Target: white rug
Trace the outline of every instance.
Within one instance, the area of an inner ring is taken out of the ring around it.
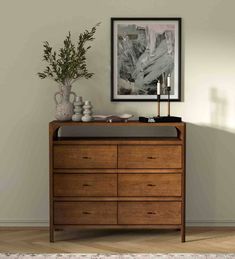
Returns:
[[[145,254],[141,253],[135,254],[16,254],[0,253],[0,259],[32,259],[30,258],[37,259],[91,259],[144,259],[155,259],[153,258],[159,259],[163,258],[164,259],[172,259],[170,258],[179,259],[198,259],[196,258],[203,259],[221,259],[219,258],[225,259],[223,258],[228,259],[232,258],[235,259],[235,254],[194,254],[186,253],[178,254],[180,253],[170,254]]]

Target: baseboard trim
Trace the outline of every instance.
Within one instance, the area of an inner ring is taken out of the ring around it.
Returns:
[[[10,220],[8,219],[0,219],[0,227],[48,227],[49,225],[49,221],[47,220],[21,219]],[[191,227],[235,227],[235,220],[187,220],[186,222],[186,226]]]
[[[205,227],[235,227],[235,220],[187,220],[186,222],[186,226]]]
[[[5,219],[0,219],[0,227],[48,227],[49,225],[49,224],[48,220],[38,220],[28,219],[30,220],[20,219],[13,220]]]

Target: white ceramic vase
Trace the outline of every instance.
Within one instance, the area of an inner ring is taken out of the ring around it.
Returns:
[[[75,93],[71,91],[71,86],[69,85],[64,85],[61,87],[61,91],[55,93],[54,98],[56,105],[56,110],[55,117],[57,120],[64,121],[68,121],[72,119],[72,116],[74,112],[74,105],[73,105],[76,95]],[[70,101],[70,96],[72,95],[74,96],[74,100],[72,101]],[[60,96],[60,98],[57,97]]]
[[[92,113],[92,106],[90,102],[91,101],[85,101],[85,105],[83,107],[83,112],[82,121],[84,122],[88,122],[93,120]]]
[[[74,115],[73,113],[72,120],[75,121],[81,121],[82,117],[82,115],[83,107],[82,109],[84,102],[83,104],[82,97],[80,96],[76,96],[74,104]]]

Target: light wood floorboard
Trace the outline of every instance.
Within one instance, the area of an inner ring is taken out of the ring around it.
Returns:
[[[235,228],[187,228],[186,235],[186,243],[181,243],[180,238],[180,232],[173,230],[91,230],[69,231],[62,231],[56,232],[56,243],[49,243],[49,232],[47,228],[31,229],[33,228],[0,228],[0,252],[21,253],[142,253],[190,253],[235,253]]]

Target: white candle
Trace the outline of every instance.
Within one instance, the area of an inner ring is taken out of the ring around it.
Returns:
[[[158,79],[157,86],[157,95],[160,95],[160,87],[161,89],[160,85],[160,81]]]
[[[167,87],[170,87],[170,78],[171,80],[170,73],[167,78]]]

